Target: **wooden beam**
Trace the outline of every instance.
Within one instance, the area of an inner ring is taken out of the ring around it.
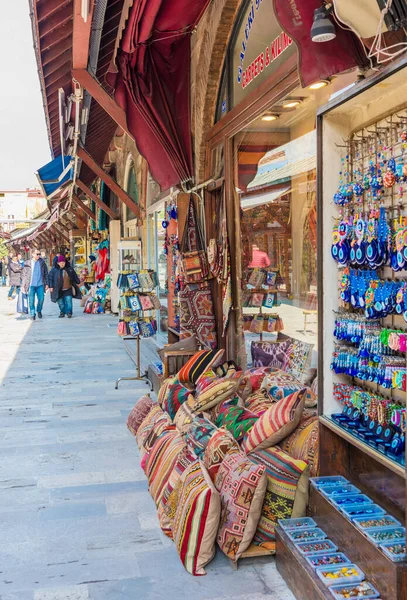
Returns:
[[[108,206],[93,192],[78,178],[76,181],[77,186],[90,198],[103,210],[108,214],[111,219],[116,219],[118,218],[115,212]]]
[[[72,59],[73,69],[86,69],[88,65],[89,51],[89,46],[91,33],[92,17],[94,3],[93,1],[88,3],[89,9],[89,13],[85,22],[82,16],[82,0],[74,0],[73,13],[73,27],[72,50]]]
[[[101,168],[84,148],[78,147],[77,153],[79,158],[99,177],[104,181],[104,182],[117,197],[135,214],[137,218],[142,219],[143,217],[143,212],[141,207],[137,204],[134,201],[116,182],[108,173]]]
[[[96,79],[85,69],[72,69],[72,77],[78,81],[110,116],[129,136],[130,138],[134,140],[127,127],[127,121],[125,112],[116,102],[102,87]]]
[[[82,210],[84,212],[94,221],[96,222],[96,216],[88,206],[84,204],[80,198],[75,194],[73,192],[72,198],[74,201]]]
[[[67,237],[60,227],[59,225],[61,224],[55,222],[54,227],[55,230],[61,238],[67,243],[69,244],[69,237]]]

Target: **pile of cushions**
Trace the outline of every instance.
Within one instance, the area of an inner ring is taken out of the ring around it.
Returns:
[[[127,424],[139,447],[142,467],[147,477],[150,492],[156,505],[159,522],[164,533],[173,540],[183,565],[193,575],[205,575],[205,566],[214,557],[216,544],[232,561],[237,561],[252,544],[263,547],[267,552],[275,552],[275,527],[278,519],[304,516],[308,498],[309,451],[313,473],[318,468],[317,419],[303,419],[303,411],[312,391],[290,375],[272,367],[254,369],[244,373],[231,362],[220,364],[222,352],[198,351],[175,377],[166,380],[160,390],[157,403],[147,396],[142,396],[128,418]]]

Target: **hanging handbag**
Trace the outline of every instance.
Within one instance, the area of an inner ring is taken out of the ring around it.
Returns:
[[[260,269],[256,268],[254,268],[248,280],[248,285],[249,285],[257,289],[262,287],[261,286],[263,285],[266,278],[266,273]]]
[[[20,291],[17,297],[17,308],[16,306],[17,313],[24,314],[28,314],[28,295],[21,291]]]
[[[157,295],[153,295],[152,294],[151,299],[153,306],[154,309],[159,310],[161,309],[161,303]]]
[[[141,310],[142,310],[142,306],[141,303],[140,298],[137,294],[133,296],[129,296],[128,298],[128,302],[130,309],[134,312]]]
[[[263,307],[268,308],[273,308],[273,307],[275,303],[275,294],[273,293],[267,293],[264,298],[263,303]]]
[[[180,266],[183,274],[185,283],[199,283],[209,278],[210,273],[209,268],[203,235],[198,222],[194,203],[191,195],[189,204],[187,218],[180,248],[181,256]]]
[[[119,321],[118,326],[117,332],[119,336],[125,336],[126,334],[126,325],[124,321]]]
[[[261,315],[256,315],[253,319],[250,326],[250,331],[257,334],[261,333],[263,330],[264,317]]]
[[[249,306],[252,307],[260,307],[262,306],[265,294],[261,293],[252,293],[250,297]]]
[[[130,320],[129,323],[130,334],[133,336],[139,336],[140,334],[140,330],[139,325],[137,320]]]
[[[273,271],[269,271],[267,272],[266,283],[268,287],[275,287],[277,278],[277,272]]]
[[[271,333],[277,332],[276,331],[276,329],[278,318],[270,316],[268,319],[267,324],[267,331]]]
[[[139,288],[140,286],[139,278],[137,273],[132,273],[134,274],[129,274],[127,277],[129,287],[133,290]]]
[[[92,314],[93,302],[94,304],[93,298],[89,298],[86,303],[84,309],[84,313],[88,314]]]
[[[152,310],[153,308],[153,303],[151,297],[148,295],[140,295],[139,298],[141,306],[141,309],[144,311]]]

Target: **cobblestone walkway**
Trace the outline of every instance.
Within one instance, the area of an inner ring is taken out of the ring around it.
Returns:
[[[114,390],[114,380],[120,376],[132,376],[134,368],[113,328],[107,326],[116,320],[109,316],[83,315],[76,303],[74,319],[58,320],[56,306],[46,303],[43,320],[32,323],[13,314],[15,303],[7,301],[5,287],[0,290],[0,600],[7,600],[226,600],[294,600],[275,569],[274,560],[259,560],[243,563],[235,573],[220,552],[208,568],[207,577],[193,578],[184,571],[172,543],[160,531],[144,475],[139,465],[137,445],[125,426],[126,417],[136,400],[147,387],[144,383],[123,382],[118,392]]]

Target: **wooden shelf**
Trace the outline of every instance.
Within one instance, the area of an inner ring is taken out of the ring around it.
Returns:
[[[344,439],[352,445],[361,450],[366,454],[370,456],[383,465],[401,477],[406,478],[406,472],[405,467],[393,461],[385,455],[375,449],[368,444],[344,430],[328,417],[324,416],[320,416],[319,419],[321,423],[339,436]]]

